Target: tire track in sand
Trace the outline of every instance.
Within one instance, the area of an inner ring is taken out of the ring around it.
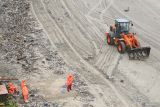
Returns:
[[[102,79],[100,80],[104,82],[104,83],[109,85],[110,87],[114,92],[121,102],[127,107],[129,107],[128,103],[127,103],[121,95],[112,84],[113,83],[110,83],[106,78],[105,80],[104,76],[91,65],[83,59],[79,53],[77,52],[69,41],[66,36],[56,23],[56,27],[60,33],[62,37],[72,50],[80,60],[80,62],[84,64],[84,66],[85,64],[87,68],[91,71],[94,71],[92,72],[95,76],[96,75],[100,77],[99,79]]]

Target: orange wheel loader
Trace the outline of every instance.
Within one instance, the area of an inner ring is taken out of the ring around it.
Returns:
[[[130,27],[134,25],[129,20],[125,19],[116,19],[115,21],[115,25],[111,26],[110,25],[110,29],[109,33],[106,33],[107,43],[110,45],[114,45],[116,46],[119,53],[123,53],[127,52],[129,57],[129,59],[144,59],[149,57],[150,51],[151,48],[149,47],[140,47],[140,44],[135,36],[135,34],[130,32]]]

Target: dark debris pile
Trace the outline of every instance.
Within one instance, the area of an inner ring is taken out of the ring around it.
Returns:
[[[50,69],[54,69],[56,74],[62,74],[63,72],[63,65],[65,64],[63,60],[58,55],[57,51],[54,52],[51,48],[51,44],[49,43],[48,39],[44,38],[44,34],[42,29],[38,28],[38,24],[35,19],[31,17],[30,10],[30,4],[28,0],[0,0],[0,56],[1,54],[0,61],[3,62],[21,64],[22,68],[26,71],[31,72],[35,69],[34,64],[37,60],[38,60],[39,56],[37,56],[35,49],[39,48],[38,49],[45,58],[46,56],[46,61],[43,61],[43,63],[48,62],[50,66]]]
[[[94,101],[95,97],[92,95],[93,94],[89,92],[88,86],[85,82],[84,80],[80,79],[80,76],[76,74],[74,76],[75,80],[74,78],[74,83],[73,88],[76,89],[77,92],[79,96],[78,96],[77,100],[78,100],[84,103],[88,104],[93,101]],[[88,107],[87,105],[86,107]]]
[[[36,68],[35,63],[40,62],[43,58],[42,62],[45,66],[46,62],[49,66],[49,69],[54,73],[60,75],[64,73],[64,71],[63,67],[65,64],[61,57],[59,56],[57,50],[53,49],[49,41],[46,37],[43,31],[39,26],[37,22],[32,16],[30,9],[30,2],[27,0],[0,0],[0,63],[16,64],[20,65],[22,69],[23,70],[22,75],[28,75],[26,74],[31,73],[35,70],[40,69],[41,68]],[[58,104],[45,101],[43,98],[37,95],[36,96],[36,92],[33,92],[34,93],[33,95],[31,90],[30,95],[30,103],[26,104],[25,105],[21,104],[22,106],[35,107],[40,107],[38,106],[45,107],[58,107]],[[39,52],[39,54],[36,53]]]

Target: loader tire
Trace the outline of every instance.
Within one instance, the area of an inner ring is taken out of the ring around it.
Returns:
[[[126,51],[126,46],[124,42],[122,41],[120,41],[117,46],[117,48],[118,52],[122,54],[123,53]]]
[[[108,45],[113,45],[114,43],[114,41],[112,37],[108,34],[107,37],[107,41]]]

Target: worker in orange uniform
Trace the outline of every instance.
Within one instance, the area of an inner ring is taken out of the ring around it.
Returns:
[[[28,88],[26,87],[25,80],[22,80],[21,83],[22,94],[24,99],[24,102],[28,102]]]
[[[69,92],[72,88],[73,76],[72,74],[69,74],[67,77],[66,83],[67,87],[67,91]]]
[[[12,84],[14,83],[9,83],[8,86],[8,93],[13,94],[16,92],[18,92],[18,89]]]

